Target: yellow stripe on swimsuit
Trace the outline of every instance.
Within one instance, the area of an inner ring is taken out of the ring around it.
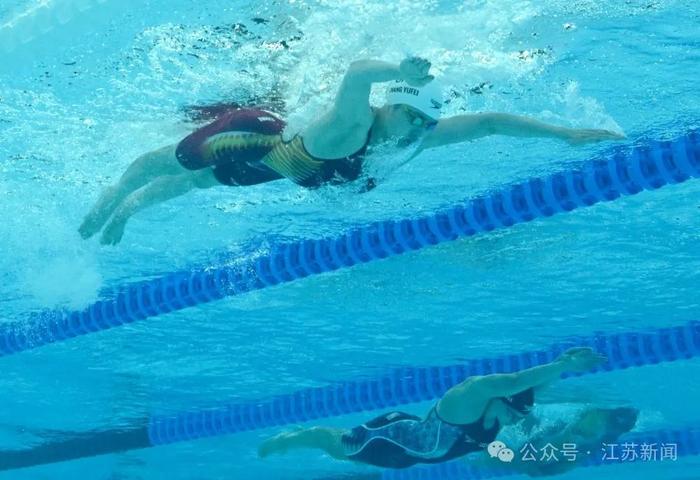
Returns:
[[[325,161],[316,159],[310,156],[303,145],[301,137],[295,136],[290,142],[284,142],[279,135],[266,135],[254,133],[231,131],[217,134],[206,140],[203,150],[205,159],[213,163],[219,163],[233,157],[237,151],[253,148],[273,148],[270,152],[258,162],[262,164],[281,175],[297,183],[302,184],[311,179],[318,176],[322,169]]]
[[[300,136],[295,136],[290,142],[281,142],[274,147],[260,162],[281,175],[297,183],[302,184],[315,177],[321,172],[325,162],[324,160],[315,159],[309,155],[304,146]]]
[[[232,158],[236,151],[240,151],[252,148],[272,148],[282,142],[280,135],[267,135],[248,132],[230,131],[216,134],[212,136],[205,141],[202,149],[204,158],[212,163],[220,163]]]

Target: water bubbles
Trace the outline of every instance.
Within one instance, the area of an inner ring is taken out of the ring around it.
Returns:
[[[70,308],[81,308],[88,304],[96,298],[102,283],[102,278],[97,268],[97,263],[80,256],[73,257],[65,252],[54,252],[58,255],[40,262],[30,262],[33,268],[25,268],[22,272],[24,276],[23,281],[25,290],[32,296],[39,305],[48,306],[66,306]]]
[[[66,24],[77,14],[82,14],[94,7],[97,2],[101,3],[106,0],[66,0],[55,2],[42,2],[17,11],[7,22],[0,26],[0,44],[7,53],[11,52],[20,44],[26,44],[53,30],[57,25],[61,26]]]

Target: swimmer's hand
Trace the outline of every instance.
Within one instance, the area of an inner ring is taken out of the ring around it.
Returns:
[[[600,129],[568,129],[564,138],[570,145],[575,146],[605,141],[618,140],[622,140],[626,138],[625,135],[612,131]]]
[[[402,80],[415,87],[422,87],[434,79],[434,76],[429,74],[431,64],[428,60],[418,57],[408,57],[401,62],[399,68]]]
[[[558,360],[564,367],[568,371],[580,373],[589,371],[607,362],[607,358],[604,356],[587,347],[576,347],[568,350],[561,355]]]

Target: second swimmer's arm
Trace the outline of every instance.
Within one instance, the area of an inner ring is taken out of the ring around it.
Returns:
[[[559,378],[568,369],[565,361],[558,359],[553,362],[510,374],[494,374],[481,377],[472,377],[448,390],[440,400],[437,405],[438,412],[442,418],[451,423],[460,424],[465,424],[473,422],[481,416],[487,405],[493,398],[510,396],[525,390],[549,383]]]
[[[584,372],[594,368],[606,361],[605,357],[596,353],[588,347],[570,349],[553,362],[523,370],[518,372],[505,374],[495,374],[479,377],[470,378],[449,390],[442,398],[437,405],[440,416],[448,422],[460,424],[473,422],[480,417],[487,405],[493,398],[506,397],[513,395],[531,388],[542,386],[560,378],[564,372]]]
[[[527,117],[503,113],[481,113],[479,114],[458,115],[440,120],[438,124],[424,139],[421,149],[431,148],[446,144],[463,142],[491,135],[503,135],[517,137],[527,137],[552,138],[566,141],[572,145],[576,145],[607,140],[618,140],[626,138],[622,134],[602,129],[577,129],[557,126],[549,124]]]

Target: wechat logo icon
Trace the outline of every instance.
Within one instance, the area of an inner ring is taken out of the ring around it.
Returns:
[[[497,440],[490,443],[487,448],[488,453],[491,458],[498,458],[501,462],[508,463],[512,462],[515,456],[513,450],[509,448],[502,442]]]

